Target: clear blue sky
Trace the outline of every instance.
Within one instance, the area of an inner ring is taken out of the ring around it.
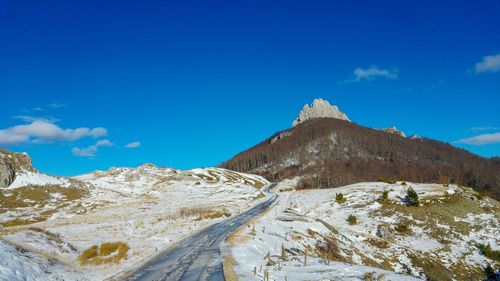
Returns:
[[[487,157],[500,156],[500,2],[495,0],[483,1],[146,1],[32,1],[0,0],[0,148],[29,152],[40,171],[61,175],[72,175],[115,166],[134,166],[147,162],[183,169],[216,165],[235,154],[256,144],[277,131],[288,128],[304,104],[319,96],[340,107],[353,121],[366,126],[380,128],[395,125],[406,132],[445,141]],[[140,147],[128,148],[123,146],[138,141]],[[484,136],[459,142],[480,135]]]

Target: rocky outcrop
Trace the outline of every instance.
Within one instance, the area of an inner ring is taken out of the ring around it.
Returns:
[[[406,137],[406,135],[403,131],[399,130],[398,130],[396,126],[394,126],[381,130],[392,134],[400,135],[398,136]]]
[[[315,99],[311,105],[306,104],[303,108],[298,117],[294,121],[292,125],[294,127],[301,123],[302,123],[310,119],[319,118],[332,118],[350,121],[346,114],[340,111],[338,107],[331,104],[327,101],[320,98],[319,99]]]
[[[14,170],[9,163],[0,158],[0,188],[8,187],[15,179],[15,174]]]
[[[32,161],[28,155],[24,153],[16,153],[3,150],[0,150],[0,188],[4,188],[10,186],[14,181],[16,177],[16,173],[22,171],[35,171],[32,165]]]

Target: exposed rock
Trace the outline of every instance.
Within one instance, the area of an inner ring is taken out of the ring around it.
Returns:
[[[0,188],[8,187],[15,179],[15,174],[14,170],[8,162],[1,158],[0,159]]]
[[[379,225],[377,228],[377,230],[376,235],[381,238],[387,240],[392,238],[392,236],[390,228],[386,225]]]
[[[3,150],[0,150],[0,188],[4,188],[10,186],[14,181],[16,177],[16,173],[22,171],[35,171],[32,165],[32,162],[29,156],[25,153],[16,153]]]
[[[350,121],[346,114],[340,111],[338,107],[331,104],[327,101],[320,98],[314,100],[311,106],[305,104],[297,119],[295,119],[292,125],[294,127],[301,123],[310,119],[319,118],[334,118],[343,120]]]
[[[286,131],[282,132],[278,134],[274,137],[272,138],[270,142],[272,143],[276,143],[275,142],[280,140],[286,137],[291,135],[292,133],[292,131]]]
[[[384,129],[383,130],[383,131],[393,134],[399,135],[403,137],[406,137],[406,135],[403,131],[399,130],[398,130],[396,126],[394,126]]]

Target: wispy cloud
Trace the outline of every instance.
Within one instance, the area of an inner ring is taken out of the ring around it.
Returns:
[[[25,115],[15,115],[17,116],[12,116],[13,119],[17,119],[22,121],[25,122],[30,123],[36,121],[44,121],[50,123],[55,123],[60,121],[59,119],[48,116],[46,117],[41,117]]]
[[[80,139],[84,137],[91,137],[96,138],[104,136],[107,134],[107,129],[100,127],[93,128],[83,127],[72,129],[64,129],[46,120],[33,120],[31,123],[19,125],[0,130],[0,145],[14,145],[29,142],[34,143],[57,142],[55,141],[68,142],[72,142]]]
[[[380,68],[374,65],[365,69],[360,67],[356,68],[353,72],[355,78],[348,79],[342,82],[342,84],[354,82],[359,82],[364,80],[369,81],[374,80],[378,78],[382,78],[392,80],[398,78],[398,69],[386,69]]]
[[[477,132],[488,131],[492,131],[499,130],[500,128],[498,127],[489,126],[486,126],[482,127],[473,127],[467,130],[467,131],[472,132]]]
[[[498,133],[487,134],[483,134],[476,136],[459,140],[455,143],[459,143],[473,145],[484,145],[489,144],[500,143],[500,132]]]
[[[126,145],[125,144],[125,148],[137,148],[141,146],[141,142],[137,141],[130,143]]]
[[[68,106],[68,103],[64,103],[54,102],[48,105],[51,107],[54,108],[63,108]]]
[[[97,153],[99,149],[99,147],[109,147],[114,145],[112,142],[106,139],[104,139],[96,142],[96,144],[88,147],[82,148],[74,147],[72,150],[72,154],[76,156],[93,158],[97,156]]]
[[[69,103],[57,102],[51,102],[53,103],[46,104],[42,106],[39,106],[27,109],[25,108],[21,108],[20,110],[27,113],[32,112],[39,112],[50,111],[50,109],[55,109],[64,108],[69,106]]]
[[[476,74],[478,74],[488,72],[496,72],[500,71],[500,54],[496,54],[498,55],[492,55],[484,56],[481,61],[475,64],[474,69]]]

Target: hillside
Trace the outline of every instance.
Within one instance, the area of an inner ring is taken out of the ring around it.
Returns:
[[[271,210],[242,227],[230,237],[227,253],[234,259],[234,270],[241,280],[263,280],[266,274],[270,280],[430,280],[449,281],[484,280],[484,267],[489,264],[498,269],[500,205],[498,201],[480,195],[472,189],[455,185],[425,184],[416,184],[408,182],[399,182],[392,184],[378,182],[362,183],[331,189],[293,191],[295,180],[284,180],[276,188],[280,197]],[[404,198],[410,186],[417,192],[420,200],[420,206],[406,206]]]
[[[135,168],[113,168],[71,178],[57,177],[41,173],[32,167],[29,155],[0,150],[0,159],[8,159],[2,163],[9,163],[9,185],[0,188],[0,280],[102,280],[135,268],[156,254],[187,236],[203,228],[237,214],[249,208],[264,197],[259,189],[268,184],[266,180],[258,176],[243,174],[219,168],[208,168],[183,171],[146,164]]]
[[[416,137],[407,138],[399,133],[369,128],[344,120],[333,118],[314,118],[301,123],[290,129],[277,133],[261,143],[235,156],[220,166],[236,171],[260,174],[273,181],[300,176],[304,178],[297,188],[336,187],[354,183],[380,180],[391,181],[403,179],[408,181],[425,183],[432,182],[461,184],[485,193],[496,199],[500,199],[500,158],[487,159],[473,154],[465,150],[456,148],[449,144],[429,139]]]

